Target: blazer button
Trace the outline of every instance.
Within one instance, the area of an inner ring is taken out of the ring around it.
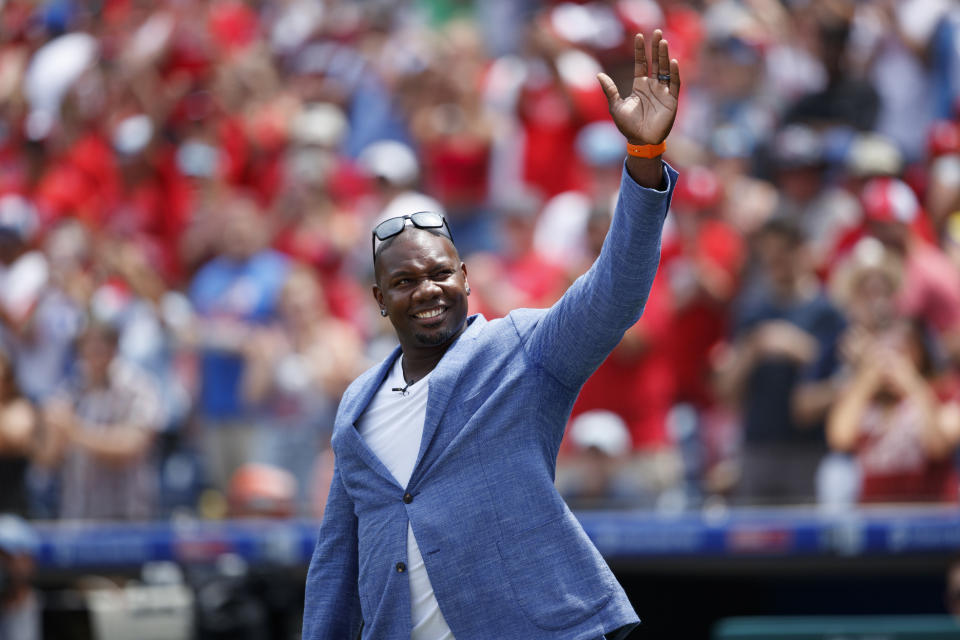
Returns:
[[[405,572],[406,568],[406,564],[402,562],[398,562],[396,565],[396,572],[401,573]]]
[[[402,498],[403,502],[407,504],[410,504],[413,500],[413,496],[409,493],[405,493]]]

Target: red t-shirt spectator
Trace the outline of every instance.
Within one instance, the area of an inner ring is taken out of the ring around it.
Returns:
[[[676,290],[688,287],[697,287],[697,291],[683,305],[678,301],[670,323],[672,329],[667,333],[668,347],[676,375],[677,399],[704,407],[712,404],[712,393],[709,382],[710,351],[728,335],[729,311],[727,304],[709,297],[694,283],[696,262],[706,262],[731,284],[731,294],[744,256],[744,242],[735,230],[722,222],[714,220],[700,221],[694,241],[684,243],[678,235],[665,241],[662,252],[661,268]]]

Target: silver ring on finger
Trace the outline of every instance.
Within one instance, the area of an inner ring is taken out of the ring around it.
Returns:
[[[657,77],[660,82],[662,83],[669,84],[671,79],[671,75],[668,73],[659,73]]]

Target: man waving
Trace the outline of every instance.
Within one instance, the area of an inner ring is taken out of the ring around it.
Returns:
[[[599,258],[550,310],[519,309],[494,322],[467,314],[468,278],[444,218],[433,212],[414,212],[381,222],[373,231],[374,297],[396,331],[400,345],[388,358],[356,379],[342,397],[332,440],[337,463],[322,525],[307,579],[303,639],[438,640],[622,639],[639,621],[626,595],[553,486],[556,459],[566,422],[581,386],[641,315],[658,265],[661,229],[677,174],[660,159],[676,114],[680,83],[679,68],[657,30],[648,63],[643,35],[636,35],[632,92],[623,99],[607,74],[598,75],[615,123],[626,139],[627,156],[613,223]]]

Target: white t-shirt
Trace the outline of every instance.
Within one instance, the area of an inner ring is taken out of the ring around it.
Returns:
[[[406,387],[400,356],[396,361],[389,374],[358,421],[358,430],[361,436],[402,487],[406,487],[413,472],[421,443],[427,406],[429,374],[401,393],[392,389]],[[411,527],[408,523],[407,542],[407,574],[410,586],[412,631],[410,640],[455,640],[439,608],[418,546]]]

